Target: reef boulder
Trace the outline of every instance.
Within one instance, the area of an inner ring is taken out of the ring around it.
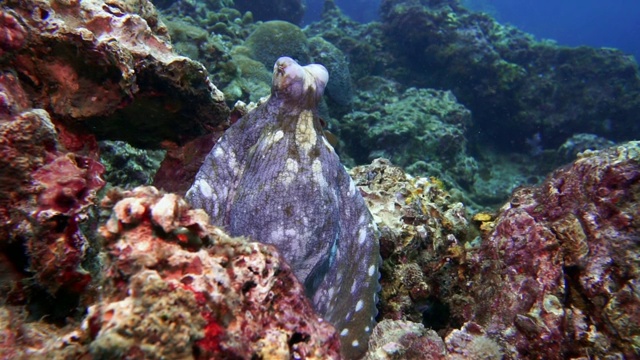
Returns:
[[[243,12],[247,11],[251,11],[255,20],[265,21],[274,20],[282,20],[290,22],[294,24],[299,24],[304,16],[304,3],[300,0],[234,0],[234,7]]]
[[[488,15],[469,11],[456,0],[385,0],[380,4],[386,45],[394,53],[395,61],[389,67],[399,69],[395,74],[397,80],[413,86],[451,89],[458,99],[474,113],[474,126],[495,144],[509,150],[526,151],[526,139],[540,132],[543,146],[555,149],[574,133],[587,132],[616,141],[631,140],[640,130],[636,116],[640,111],[640,78],[637,64],[632,57],[614,49],[580,47],[572,48],[559,46],[550,41],[537,41],[530,35],[512,26],[500,24]]]
[[[334,328],[315,314],[299,282],[274,247],[229,237],[216,227],[209,225],[208,217],[203,211],[191,209],[184,200],[174,194],[161,192],[152,187],[139,187],[130,191],[111,190],[102,201],[102,206],[112,214],[100,230],[105,247],[104,258],[104,276],[97,296],[85,304],[87,312],[82,321],[59,329],[41,320],[27,324],[19,309],[0,307],[0,331],[8,336],[2,336],[0,354],[77,358],[82,354],[97,358],[196,358],[201,359],[224,358],[339,359],[340,343]],[[10,321],[12,329],[22,329],[20,338],[8,330]]]
[[[249,48],[251,57],[262,63],[267,69],[271,69],[278,59],[283,56],[288,56],[303,64],[309,63],[309,51],[306,36],[298,26],[288,22],[275,20],[262,23],[250,34],[244,45]]]
[[[23,85],[30,98],[49,113],[56,124],[63,124],[74,132],[90,132],[102,139],[123,140],[137,146],[158,148],[167,142],[182,143],[202,134],[226,121],[228,109],[223,96],[209,80],[203,65],[173,52],[167,31],[152,4],[145,0],[103,2],[104,1],[5,1],[0,10],[0,17],[6,25],[7,35],[0,38],[0,47],[4,55],[0,60],[2,65],[13,69],[24,80]]]

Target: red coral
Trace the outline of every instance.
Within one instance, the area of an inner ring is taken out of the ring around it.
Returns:
[[[152,187],[141,187],[125,193],[110,192],[103,203],[113,207],[112,217],[101,230],[109,253],[107,260],[107,278],[100,304],[90,308],[86,328],[90,329],[96,347],[101,347],[104,354],[127,353],[132,349],[130,344],[149,343],[158,338],[186,339],[180,346],[181,351],[200,359],[225,358],[269,358],[274,354],[289,354],[293,358],[339,358],[340,344],[334,328],[317,317],[304,294],[304,289],[273,247],[231,238],[218,229],[208,225],[208,217],[200,210],[190,209],[184,200],[173,194],[164,194]],[[175,324],[184,321],[184,311],[197,323],[189,320],[189,325],[157,329],[169,335],[152,333],[144,328],[130,334],[120,330],[132,323],[144,323],[139,314],[130,308],[140,301],[148,301],[158,306],[157,310],[145,312],[144,317],[170,317]],[[159,357],[158,354],[176,352],[168,339],[166,345],[145,349],[145,357]],[[209,246],[187,246],[174,238],[179,234],[183,235],[188,232],[189,237],[200,237],[200,243]],[[114,348],[107,339],[115,333],[132,341],[122,341],[119,348]],[[142,283],[154,291],[141,292],[135,287]],[[124,208],[139,208],[136,216],[130,216]],[[102,309],[115,309],[117,315],[107,316]],[[180,314],[171,313],[176,307],[180,307]],[[100,325],[95,325],[97,316],[101,317]],[[150,285],[149,280],[158,285]]]

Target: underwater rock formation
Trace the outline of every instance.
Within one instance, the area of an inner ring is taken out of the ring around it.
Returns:
[[[96,290],[100,293],[81,304],[89,308],[81,323],[74,322],[61,329],[48,324],[45,319],[27,322],[21,310],[16,307],[0,307],[0,355],[15,358],[26,356],[38,358],[115,358],[158,359],[162,358],[213,359],[226,358],[339,359],[339,338],[332,326],[318,318],[304,294],[304,290],[282,258],[273,247],[230,237],[211,225],[204,211],[191,209],[184,200],[174,194],[163,193],[152,187],[140,187],[130,191],[111,190],[102,201],[103,207],[111,212],[110,219],[100,228],[105,248],[103,278]]]
[[[425,329],[423,325],[408,321],[396,320],[383,320],[375,328],[370,341],[370,348],[364,360],[420,359],[429,360],[445,360],[446,350],[444,342],[435,331]]]
[[[449,185],[460,186],[469,190],[473,189],[477,167],[476,161],[467,154],[466,143],[466,133],[471,124],[471,112],[459,103],[451,92],[428,89],[409,88],[401,94],[396,95],[392,84],[371,77],[367,79],[361,79],[358,103],[358,110],[345,115],[340,122],[340,134],[344,141],[343,149],[359,163],[367,163],[378,157],[388,158],[393,164],[401,167],[414,174],[427,174],[441,178]]]
[[[302,282],[317,311],[337,328],[341,336],[342,352],[348,358],[358,357],[366,350],[366,342],[374,324],[378,287],[379,251],[375,225],[361,195],[323,134],[316,110],[328,80],[328,73],[322,65],[313,64],[302,67],[291,58],[283,57],[274,64],[272,93],[267,102],[246,115],[229,128],[208,155],[186,197],[193,206],[203,208],[211,216],[213,224],[222,227],[233,236],[246,236],[256,241],[275,245],[291,266],[298,279]],[[358,254],[358,261],[352,261],[353,254]]]
[[[413,179],[382,161],[353,169],[352,174],[364,193],[381,233],[382,275],[381,317],[385,319],[410,320],[436,330],[446,343],[447,359],[477,358],[483,352],[490,358],[518,359],[527,358],[563,359],[569,356],[614,356],[634,358],[637,354],[640,326],[640,295],[633,290],[640,277],[639,245],[640,181],[640,142],[632,142],[605,150],[583,152],[573,164],[555,171],[541,186],[519,188],[497,214],[479,213],[472,218],[479,228],[468,227],[463,208],[443,212],[449,202],[448,195],[425,179]],[[417,329],[397,324],[392,326],[398,340],[415,333]],[[415,351],[404,345],[399,350]]]
[[[172,51],[167,32],[152,4],[145,0],[103,2],[99,1],[64,2],[50,1],[4,1],[0,12],[4,22],[16,25],[6,27],[13,33],[0,39],[4,55],[0,62],[6,67],[12,68],[24,80],[23,85],[30,98],[49,113],[56,124],[63,124],[74,132],[90,132],[102,139],[124,140],[141,147],[160,147],[162,142],[182,143],[204,133],[226,121],[228,110],[223,96],[208,79],[206,70],[200,63],[177,55]]]
[[[575,132],[588,132],[617,141],[634,139],[632,134],[640,133],[637,116],[640,111],[640,78],[637,65],[633,58],[615,49],[571,48],[558,46],[549,42],[538,42],[531,36],[511,26],[499,24],[488,15],[470,12],[462,7],[457,0],[436,1],[430,0],[383,0],[381,8],[385,40],[396,61],[391,67],[400,69],[395,74],[396,79],[410,86],[451,89],[459,100],[473,112],[476,128],[503,148],[524,150],[525,139],[541,131],[543,145],[554,150]]]
[[[95,200],[96,192],[105,184],[101,178],[104,168],[97,160],[97,143],[92,136],[78,137],[61,127],[56,128],[47,112],[41,109],[33,109],[28,95],[16,77],[8,71],[0,75],[0,250],[3,255],[3,269],[13,274],[12,281],[2,283],[1,291],[20,305],[28,301],[35,291],[27,290],[30,278],[42,290],[52,296],[60,291],[81,295],[92,278],[81,263],[86,260],[88,215]]]
[[[135,148],[123,141],[116,141],[107,140],[99,142],[100,154],[100,161],[105,167],[103,178],[109,185],[129,189],[139,186],[152,184],[156,173],[166,154],[166,150],[148,150]]]
[[[290,23],[283,21],[269,21],[259,25],[250,36],[246,39],[245,46],[250,49],[250,53],[252,57],[262,63],[265,67],[270,68],[275,63],[277,59],[283,56],[287,56],[292,58],[301,63],[305,64],[309,62],[309,50],[306,36],[299,27]]]
[[[469,221],[465,206],[461,203],[452,201],[451,195],[444,190],[442,182],[434,178],[414,178],[384,159],[375,159],[372,164],[353,168],[350,173],[363,194],[380,232],[380,250],[383,261],[381,269],[382,294],[378,307],[380,311],[379,319],[408,320],[419,323],[424,322],[426,326],[436,330],[448,327],[455,327],[460,318],[451,318],[445,308],[448,301],[456,301],[458,271],[464,267],[464,246],[469,233]],[[437,315],[429,318],[429,314]]]
[[[300,0],[234,0],[234,7],[243,12],[250,11],[253,13],[255,20],[265,21],[276,20],[283,20],[298,25],[301,21],[304,15],[304,3]]]
[[[321,37],[335,46],[349,59],[349,69],[353,79],[358,79],[372,75],[381,75],[393,61],[393,55],[387,51],[387,47],[383,40],[384,36],[380,23],[376,22],[362,24],[343,14],[333,0],[325,0],[323,12],[321,21],[312,23],[305,27],[304,31],[308,38]]]
[[[301,286],[274,247],[230,238],[218,229],[209,225],[209,219],[203,211],[190,209],[184,200],[173,194],[162,193],[151,187],[142,187],[128,192],[109,194],[102,203],[113,208],[111,218],[102,229],[108,251],[105,289],[101,301],[89,307],[85,323],[93,340],[88,347],[96,357],[135,352],[149,358],[180,354],[202,358],[271,358],[338,358],[339,339],[333,328],[314,314]]]
[[[487,333],[503,347],[507,358],[519,358],[533,355],[550,359],[561,359],[564,355],[602,357],[607,356],[636,357],[640,332],[640,294],[633,290],[640,279],[640,262],[638,258],[640,231],[638,216],[640,210],[640,142],[632,142],[606,150],[585,152],[573,164],[555,171],[541,186],[518,189],[495,220],[485,226],[487,230],[477,251],[467,255],[469,274],[479,274],[471,278],[470,296],[477,300],[464,311],[466,320],[472,320],[485,327]]]

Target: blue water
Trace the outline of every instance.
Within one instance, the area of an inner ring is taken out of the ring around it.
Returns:
[[[484,0],[468,0],[463,2],[471,8],[483,10],[494,16],[499,22],[511,24],[540,38],[553,39],[561,45],[573,46],[584,45],[595,47],[606,47],[617,48],[640,59],[640,1],[635,0]]]
[[[553,39],[560,45],[573,46],[584,45],[588,46],[617,48],[627,53],[635,56],[636,60],[640,60],[640,0],[473,0],[462,0],[463,4],[471,9],[485,11],[503,23],[509,23],[541,39]],[[380,0],[335,0],[344,12],[355,20],[362,22],[377,20]],[[305,18],[305,23],[319,19],[321,15],[323,0],[307,0],[307,12]]]

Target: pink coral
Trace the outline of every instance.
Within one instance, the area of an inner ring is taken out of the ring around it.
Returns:
[[[633,356],[639,346],[640,326],[640,296],[632,290],[640,280],[640,262],[637,257],[640,226],[638,220],[640,191],[640,143],[632,142],[609,150],[585,153],[571,165],[556,171],[540,187],[519,189],[502,209],[492,232],[488,233],[479,250],[471,259],[471,267],[479,272],[471,291],[477,301],[473,316],[506,350],[506,358],[519,358],[533,355],[549,359],[559,359],[565,354],[592,356],[617,355],[623,357]]]
[[[0,18],[0,51],[12,49],[12,56],[6,58],[5,65],[24,78],[29,79],[29,93],[33,101],[49,112],[54,122],[75,133],[88,132],[102,138],[126,140],[133,144],[156,147],[171,143],[182,143],[204,134],[210,129],[225,122],[229,111],[222,94],[210,81],[202,64],[174,53],[165,27],[152,4],[146,0],[116,1],[64,1],[10,0],[3,3],[4,9],[11,8],[11,13],[3,12]]]
[[[161,193],[153,187],[141,187],[127,192],[111,192],[102,203],[113,208],[112,217],[101,230],[108,249],[107,274],[101,301],[90,307],[85,323],[93,339],[90,347],[95,354],[138,354],[149,359],[164,355],[196,351],[191,355],[201,359],[235,357],[242,358],[279,356],[284,358],[321,359],[339,357],[339,341],[333,327],[315,315],[298,281],[273,247],[230,238],[218,229],[209,225],[208,217],[200,210],[193,210],[178,195]],[[139,302],[149,303],[144,317],[162,317],[160,327],[146,321],[137,308]],[[142,343],[154,343],[148,347],[138,347]]]

